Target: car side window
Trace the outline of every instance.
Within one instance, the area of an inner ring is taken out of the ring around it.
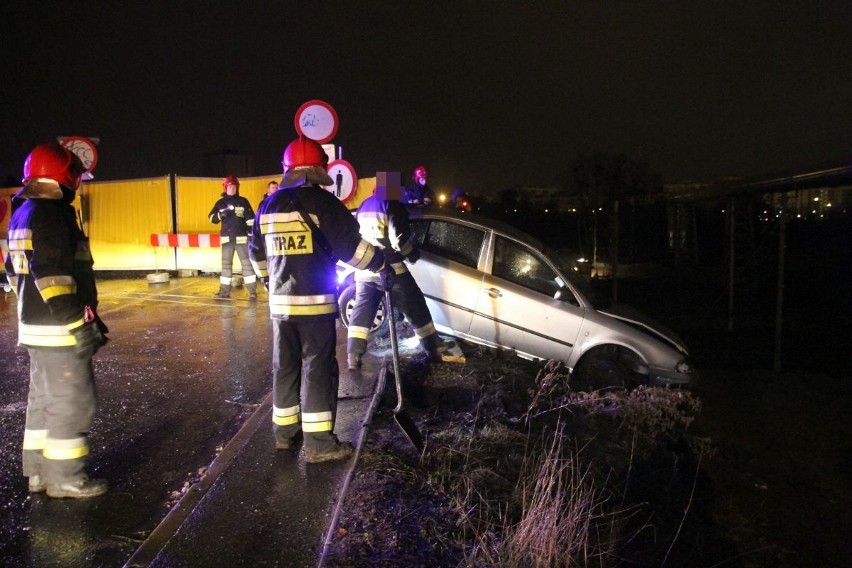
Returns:
[[[484,231],[468,226],[450,222],[437,220],[419,219],[411,221],[411,228],[419,248],[423,250],[463,264],[473,268],[477,267],[479,257],[485,235]]]
[[[524,287],[552,297],[565,285],[562,278],[536,253],[531,249],[514,241],[498,236],[495,245],[494,258],[492,270],[493,275]]]

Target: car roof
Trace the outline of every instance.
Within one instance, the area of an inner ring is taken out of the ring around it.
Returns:
[[[428,219],[433,218],[442,219],[451,219],[483,226],[496,232],[501,233],[520,241],[524,242],[537,250],[541,251],[546,248],[542,242],[533,236],[518,229],[504,222],[474,213],[463,213],[454,209],[410,207],[408,207],[410,219]]]

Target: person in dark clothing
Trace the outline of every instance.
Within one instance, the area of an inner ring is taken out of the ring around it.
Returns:
[[[302,136],[288,145],[283,154],[284,176],[277,191],[260,206],[249,244],[249,253],[254,270],[268,291],[273,331],[273,429],[278,449],[292,449],[303,435],[306,461],[312,463],[345,459],[353,454],[351,443],[341,443],[334,434],[339,380],[339,367],[336,357],[336,322],[338,315],[335,265],[338,258],[357,269],[379,271],[386,266],[381,253],[361,237],[358,224],[341,201],[322,187],[333,184],[326,170],[328,158],[319,143]]]
[[[254,223],[255,213],[247,199],[239,195],[239,179],[235,176],[227,176],[223,181],[223,192],[220,199],[215,203],[208,217],[212,223],[222,225],[220,230],[221,262],[220,289],[213,296],[222,299],[229,298],[232,281],[233,259],[235,250],[240,260],[243,278],[249,293],[250,300],[257,300],[256,283],[256,276],[252,269],[248,253],[248,235]]]
[[[429,187],[427,181],[428,173],[425,167],[421,165],[415,168],[413,175],[413,184],[405,187],[403,191],[402,202],[411,206],[422,207],[428,207],[435,204],[435,194]]]
[[[91,498],[107,493],[108,487],[106,480],[89,478],[85,472],[84,458],[89,452],[88,435],[96,407],[96,395],[91,358],[106,341],[107,328],[97,314],[98,298],[88,241],[80,228],[73,202],[86,168],[75,154],[56,143],[38,145],[25,160],[23,186],[15,197],[18,203],[8,226],[8,251],[4,263],[10,284],[18,299],[18,342],[27,348],[30,360],[30,380],[23,445],[22,469],[31,493],[46,492],[49,497]]]
[[[268,182],[266,192],[261,200],[258,205],[257,210],[260,210],[260,208],[266,199],[278,190],[279,186],[279,182],[274,180]]]

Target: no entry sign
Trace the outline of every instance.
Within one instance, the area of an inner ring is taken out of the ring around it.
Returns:
[[[323,145],[334,137],[338,128],[338,119],[336,111],[326,102],[319,100],[312,100],[303,104],[298,110],[295,117],[295,126],[298,133]]]

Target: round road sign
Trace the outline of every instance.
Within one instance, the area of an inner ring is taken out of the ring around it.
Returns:
[[[357,178],[353,166],[345,160],[334,160],[328,166],[328,173],[334,183],[324,187],[345,204],[354,197],[357,189]]]
[[[319,100],[312,100],[303,104],[298,110],[295,117],[295,126],[298,133],[316,141],[321,144],[326,143],[334,137],[338,128],[338,119],[336,111],[326,102]]]
[[[95,168],[97,164],[98,156],[96,145],[90,139],[80,136],[72,136],[63,138],[60,142],[61,145],[79,157],[87,171],[88,175],[84,175],[84,179],[91,179],[91,173]]]

